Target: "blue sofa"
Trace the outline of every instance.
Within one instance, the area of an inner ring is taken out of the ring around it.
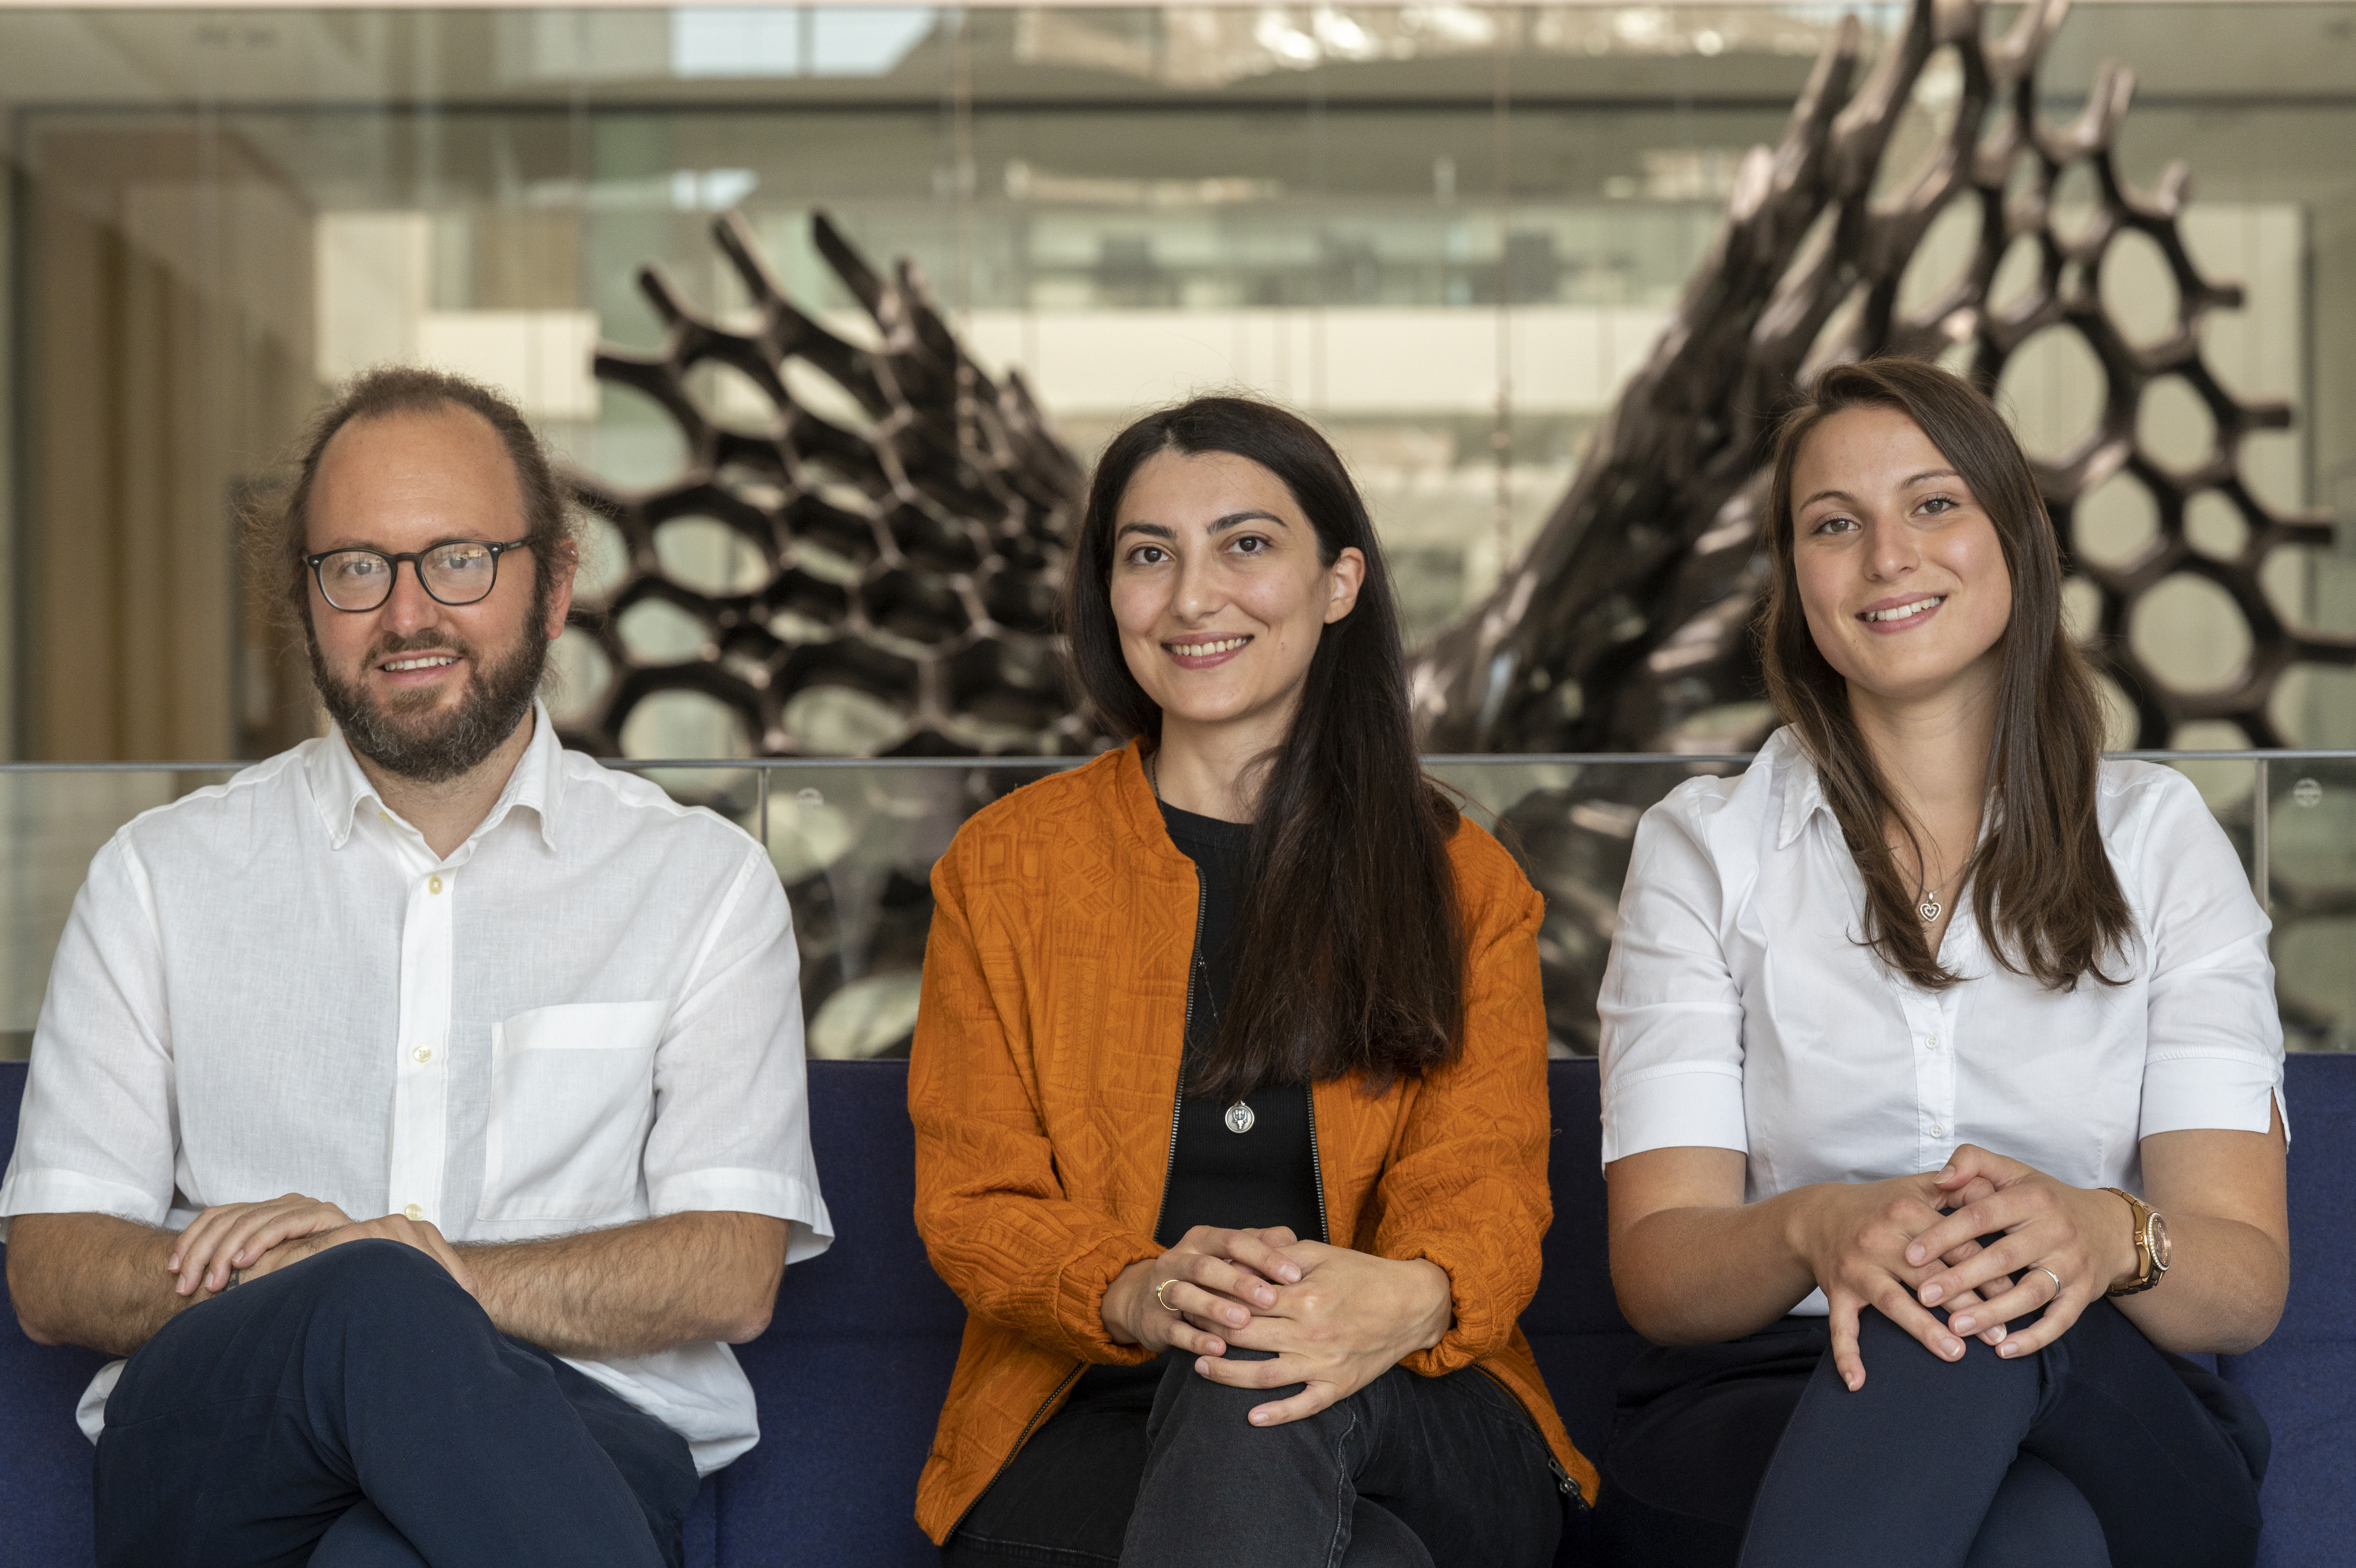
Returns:
[[[689,1531],[689,1562],[700,1568],[917,1568],[938,1560],[909,1519],[909,1504],[957,1348],[963,1311],[929,1267],[912,1225],[912,1145],[901,1063],[817,1063],[810,1070],[817,1158],[841,1238],[827,1255],[788,1273],[770,1331],[738,1352],[762,1399],[762,1444],[705,1485]],[[2289,1309],[2268,1344],[2222,1367],[2265,1408],[2275,1436],[2263,1562],[2269,1568],[2337,1568],[2356,1559],[2356,1058],[2293,1056],[2286,1090],[2294,1122],[2290,1179],[2296,1265]],[[1641,1344],[1618,1315],[1604,1264],[1602,1183],[1597,1163],[1598,1088],[1592,1062],[1557,1062],[1551,1071],[1557,1141],[1551,1169],[1556,1212],[1543,1285],[1523,1321],[1573,1437],[1591,1455],[1603,1446],[1617,1372]],[[76,1398],[101,1359],[88,1352],[36,1348],[10,1317],[0,1325],[0,1568],[70,1568],[91,1560],[90,1449],[71,1421]],[[13,1146],[25,1067],[0,1063],[0,1161]]]

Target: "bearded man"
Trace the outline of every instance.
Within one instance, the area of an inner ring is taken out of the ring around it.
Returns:
[[[59,950],[35,1041],[18,1144],[0,1196],[11,1297],[32,1337],[114,1353],[80,1405],[95,1460],[98,1559],[105,1565],[678,1565],[681,1522],[699,1481],[756,1441],[753,1392],[728,1348],[765,1329],[786,1264],[821,1251],[831,1236],[809,1149],[796,953],[785,897],[763,851],[734,826],[560,746],[534,692],[569,607],[577,556],[546,456],[516,410],[483,387],[432,371],[390,369],[365,376],[318,419],[269,550],[303,628],[333,732],[130,823],[96,857]]]

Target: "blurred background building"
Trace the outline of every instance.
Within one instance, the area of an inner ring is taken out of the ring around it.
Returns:
[[[672,8],[0,8],[0,85],[10,174],[0,207],[7,380],[0,387],[0,747],[20,760],[264,756],[316,728],[305,678],[241,580],[233,528],[333,382],[381,360],[443,363],[508,387],[574,463],[628,485],[666,478],[681,453],[654,405],[589,374],[594,342],[651,346],[659,328],[631,281],[641,262],[661,262],[687,296],[725,315],[744,298],[709,239],[713,212],[741,208],[794,293],[852,332],[860,317],[809,246],[808,215],[822,208],[873,258],[913,257],[957,325],[993,367],[1020,367],[1068,443],[1086,458],[1129,414],[1198,390],[1238,387],[1288,401],[1332,432],[1366,489],[1421,632],[1482,596],[1574,474],[1582,440],[1645,353],[1712,234],[1743,150],[1775,138],[1831,25],[1847,10],[1886,36],[1902,5],[686,6]],[[2246,307],[2211,318],[2209,353],[2238,392],[2287,399],[2297,424],[2254,438],[2247,470],[2267,502],[2336,514],[2342,542],[2271,556],[2265,589],[2295,624],[2356,631],[2356,4],[2080,2],[2041,74],[2051,119],[2074,116],[2100,59],[2126,59],[2141,83],[2120,143],[2132,178],[2190,160],[2197,199],[2184,227],[2203,270],[2245,285]],[[2216,586],[2187,575],[2147,596],[2127,636],[2171,684],[2229,684],[2250,650],[2242,619]],[[2031,447],[2058,454],[2093,424],[2101,381],[2078,340],[2060,332],[2013,361],[2002,388]],[[745,748],[726,712],[683,693],[639,709],[623,743],[636,756],[728,756]],[[2356,681],[2304,670],[2278,693],[2276,721],[2300,745],[2356,745]],[[2123,322],[2170,320],[2174,290],[2155,247],[2119,244],[2099,284]],[[723,530],[666,529],[667,568],[723,588],[749,565]],[[2126,482],[2090,509],[2083,548],[2127,557],[2151,534],[2149,509]],[[2145,408],[2147,446],[2198,454],[2208,417],[2190,396]],[[661,660],[704,634],[650,603],[619,628],[633,652]],[[591,699],[606,674],[593,649],[569,633],[559,703]],[[2196,546],[2233,553],[2242,523],[2221,505],[2187,524]],[[1960,82],[1932,69],[1913,109],[1926,138]],[[1960,228],[1924,245],[1924,290],[1970,238]],[[2171,738],[2188,748],[2244,745],[2233,725],[2199,725]]]

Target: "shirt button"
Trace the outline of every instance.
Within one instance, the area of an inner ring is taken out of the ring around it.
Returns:
[[[423,1218],[423,1212],[421,1207],[412,1203],[406,1206],[402,1212],[407,1219],[412,1221],[422,1221]]]
[[[1940,1038],[1935,1033],[1927,1036],[1925,1043],[1928,1049],[1934,1052],[1940,1048],[1941,1043]]]
[[[1934,1122],[1930,1129],[1932,1136],[1937,1138],[1944,1136],[1945,1130],[1943,1124]]]
[[[432,1058],[433,1052],[430,1047],[420,1045],[412,1051],[412,1059],[421,1064],[427,1063]]]
[[[429,877],[428,889],[430,894],[437,895],[443,891],[443,886],[442,879],[436,875]]]

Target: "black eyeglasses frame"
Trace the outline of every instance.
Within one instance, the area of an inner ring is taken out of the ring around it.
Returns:
[[[506,542],[475,540],[445,540],[419,552],[390,553],[367,547],[343,547],[302,557],[305,564],[311,570],[322,600],[340,613],[361,614],[373,613],[389,601],[397,584],[399,564],[409,562],[422,589],[435,602],[450,607],[461,607],[483,602],[496,589],[500,557],[509,552],[530,546],[530,537]],[[451,602],[435,592],[423,574],[423,556],[456,545],[477,545],[489,552],[492,559],[492,581],[480,596],[466,600]],[[383,598],[363,608],[349,609],[336,604],[324,586],[323,562],[330,556],[347,553],[368,553],[388,563],[388,585]]]

